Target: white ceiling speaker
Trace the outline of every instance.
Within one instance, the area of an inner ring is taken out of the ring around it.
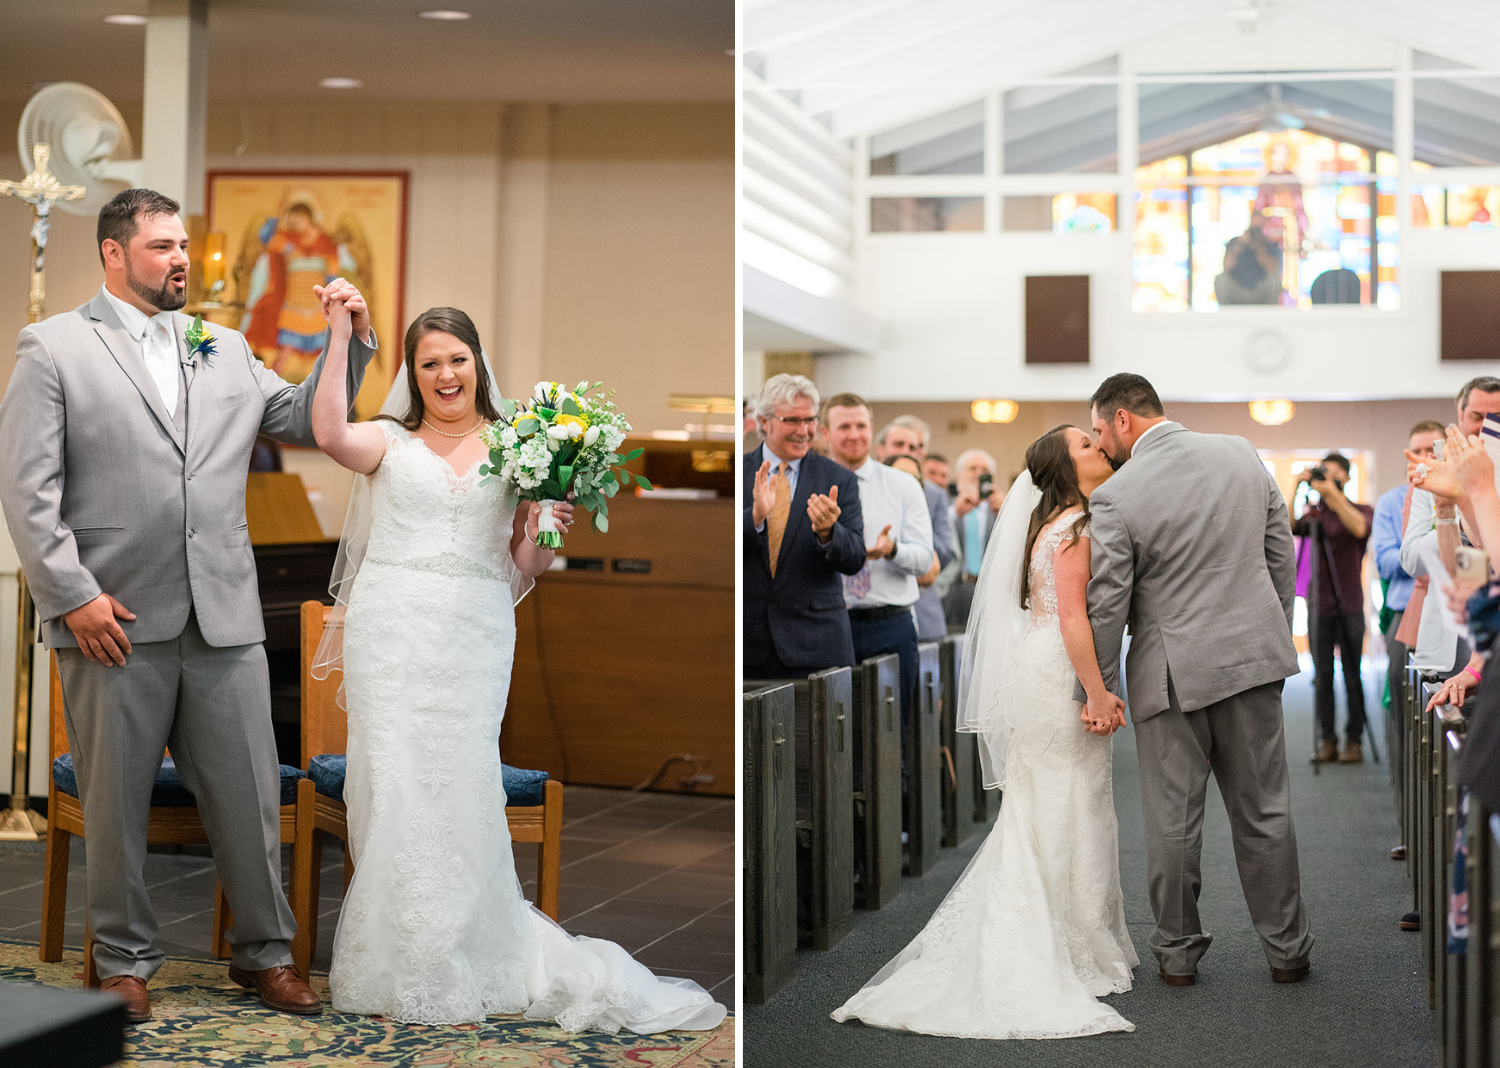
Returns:
[[[56,207],[75,215],[93,216],[122,188],[140,185],[143,167],[136,155],[130,132],[121,114],[107,97],[86,85],[73,82],[59,82],[46,86],[33,96],[23,111],[18,133],[18,146],[25,173],[33,171],[33,147],[38,144],[50,145],[49,169],[62,185],[85,186],[86,194],[76,201],[59,201]]]

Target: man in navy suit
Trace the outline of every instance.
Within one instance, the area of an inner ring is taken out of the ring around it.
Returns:
[[[769,379],[760,393],[756,413],[764,443],[744,457],[743,566],[744,678],[791,678],[832,667],[853,665],[854,652],[841,575],[855,575],[865,564],[866,552],[856,475],[811,449],[820,398],[814,384],[803,376],[781,374]]]

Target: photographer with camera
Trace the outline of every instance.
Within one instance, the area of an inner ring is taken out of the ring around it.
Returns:
[[[1314,759],[1319,762],[1362,763],[1362,744],[1366,715],[1361,663],[1365,629],[1362,564],[1374,517],[1374,508],[1351,502],[1342,491],[1350,478],[1350,462],[1337,452],[1328,454],[1320,464],[1301,473],[1297,479],[1319,495],[1318,503],[1309,505],[1300,518],[1292,519],[1292,533],[1305,539],[1302,552],[1311,553],[1316,586],[1310,590],[1309,637],[1315,671],[1315,706],[1321,741]],[[1347,709],[1346,740],[1341,752],[1337,745],[1333,668],[1334,648],[1339,650],[1345,685]]]
[[[959,455],[955,464],[957,493],[948,509],[954,538],[954,558],[939,576],[938,584],[942,593],[945,618],[950,632],[961,631],[966,628],[985,549],[1004,497],[995,484],[995,460],[982,449],[970,449]]]

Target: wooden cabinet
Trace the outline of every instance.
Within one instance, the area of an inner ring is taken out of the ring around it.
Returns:
[[[595,534],[582,511],[559,556],[567,569],[546,572],[518,607],[516,661],[500,747],[507,764],[544,770],[565,782],[630,787],[648,783],[659,789],[733,795],[737,780],[734,734],[735,712],[741,695],[735,674],[735,512],[733,498],[673,499],[625,492],[610,503],[610,532]]]

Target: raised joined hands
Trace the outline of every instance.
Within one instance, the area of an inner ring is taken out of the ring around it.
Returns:
[[[351,334],[357,334],[363,341],[368,339],[370,327],[369,312],[364,298],[353,284],[341,277],[333,280],[326,286],[314,285],[313,290],[322,305],[324,317],[336,335],[346,338]]]

